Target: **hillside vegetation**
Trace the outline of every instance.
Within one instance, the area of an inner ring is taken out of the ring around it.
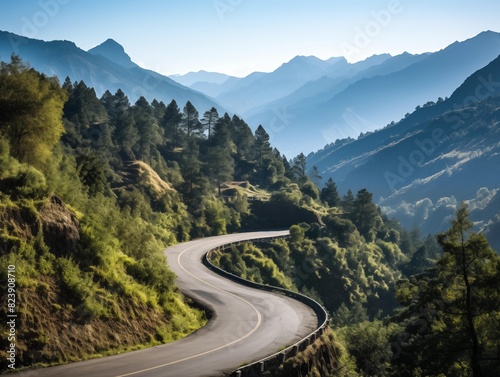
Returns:
[[[324,367],[325,360],[336,359],[328,367],[328,375],[335,376],[497,376],[499,372],[500,334],[498,324],[500,317],[499,291],[500,275],[500,258],[490,247],[484,235],[469,232],[473,224],[468,218],[467,206],[462,203],[448,231],[422,240],[417,231],[408,233],[383,216],[379,217],[372,202],[363,202],[363,194],[359,192],[349,212],[344,212],[349,202],[346,197],[323,218],[324,226],[320,227],[318,223],[293,225],[290,229],[290,238],[270,242],[244,243],[214,253],[213,261],[225,270],[253,281],[299,291],[321,302],[331,314],[333,332],[323,343],[324,354],[318,360],[305,354],[286,363],[285,370],[292,362],[295,368],[305,369],[303,376],[318,376],[317,366]],[[365,221],[370,225],[363,231]]]
[[[72,82],[69,78],[61,85],[56,78],[46,76],[27,66],[15,55],[10,62],[0,64],[0,260],[2,281],[7,281],[8,266],[16,266],[16,310],[19,316],[16,338],[16,368],[60,363],[172,341],[188,334],[206,323],[206,314],[179,293],[162,252],[166,246],[194,238],[236,231],[244,227],[262,228],[258,215],[252,213],[251,202],[261,202],[259,209],[264,212],[271,193],[289,185],[294,178],[293,168],[285,158],[269,145],[269,136],[261,126],[253,133],[245,122],[237,117],[220,116],[213,107],[201,116],[189,101],[181,111],[174,100],[167,105],[157,101],[149,103],[142,97],[133,105],[120,89],[114,94],[107,92],[100,98],[83,82]],[[6,352],[9,346],[7,335],[0,339],[3,371],[7,369]],[[0,313],[5,319],[7,307],[3,306]],[[2,322],[2,333],[7,334],[8,328]]]
[[[26,66],[14,55],[9,63],[0,63],[0,275],[7,282],[9,266],[16,266],[16,310],[18,314],[16,367],[28,367],[68,362],[171,341],[191,333],[206,322],[206,313],[179,293],[161,250],[166,246],[189,239],[238,231],[243,229],[290,228],[290,239],[258,244],[243,243],[215,255],[215,262],[225,269],[256,282],[281,286],[304,293],[323,303],[332,316],[334,331],[309,350],[284,366],[283,372],[303,359],[325,372],[343,376],[498,375],[498,340],[500,261],[482,235],[471,234],[465,206],[458,212],[450,230],[438,236],[422,238],[417,230],[408,231],[382,213],[373,201],[373,196],[366,188],[340,195],[332,178],[319,188],[320,175],[314,167],[308,176],[306,158],[302,153],[290,161],[270,146],[268,134],[261,125],[253,132],[238,116],[220,115],[214,107],[200,115],[189,100],[181,110],[173,99],[168,105],[141,97],[132,105],[121,90],[98,97],[84,82],[58,81]],[[9,370],[6,354],[8,336],[0,338],[1,371]],[[326,356],[335,353],[336,361],[316,362],[314,354]],[[6,306],[0,308],[0,315],[6,319]],[[8,334],[7,326],[2,323],[1,333]],[[427,352],[437,346],[441,354]],[[454,347],[458,338],[461,349]]]

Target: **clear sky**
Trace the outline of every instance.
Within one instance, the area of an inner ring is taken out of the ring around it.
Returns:
[[[271,71],[297,55],[314,55],[323,59],[335,56],[344,56],[351,62],[361,60],[374,54],[387,53],[394,55],[404,52],[419,53],[439,50],[454,42],[470,38],[485,30],[500,31],[500,0],[183,0],[0,0],[0,29],[33,38],[45,40],[64,39],[72,41],[86,51],[111,37],[120,43],[137,64],[164,74],[184,73],[201,70],[220,72],[242,77],[254,71]]]

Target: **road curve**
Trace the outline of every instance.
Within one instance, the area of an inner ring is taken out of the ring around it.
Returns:
[[[207,238],[188,242],[173,246],[164,251],[171,269],[177,276],[176,283],[183,292],[211,310],[213,314],[207,325],[185,338],[168,344],[109,357],[19,373],[18,376],[85,377],[89,376],[108,377],[169,377],[202,377],[219,376],[233,371],[244,364],[261,359],[281,349],[294,343],[313,332],[318,327],[318,319],[313,310],[299,301],[279,294],[263,291],[237,284],[218,275],[201,264],[203,255],[211,249],[226,244],[246,240],[265,238],[285,235],[288,231],[268,231],[244,233]]]

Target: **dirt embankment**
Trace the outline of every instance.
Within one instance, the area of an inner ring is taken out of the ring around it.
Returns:
[[[17,263],[16,274],[16,332],[15,336],[16,360],[16,369],[27,367],[57,364],[113,353],[161,342],[162,338],[161,332],[169,326],[169,320],[161,310],[140,302],[130,302],[114,288],[100,285],[97,294],[113,298],[114,307],[110,309],[113,315],[106,317],[88,318],[79,311],[76,298],[71,296],[56,269],[50,266],[56,264],[57,258],[70,258],[81,251],[81,228],[76,215],[56,195],[45,201],[20,203],[11,202],[0,206],[0,255],[9,256],[9,264]],[[8,371],[7,354],[10,344],[7,337],[3,335],[0,339],[0,372]],[[6,305],[1,305],[0,310],[0,318],[7,318]],[[6,334],[7,329],[4,322],[0,326],[0,333]],[[7,303],[5,297],[2,302]]]

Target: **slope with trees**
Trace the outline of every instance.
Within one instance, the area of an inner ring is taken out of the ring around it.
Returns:
[[[8,63],[0,63],[0,220],[0,262],[4,276],[9,265],[16,265],[19,319],[25,324],[18,332],[18,366],[53,364],[165,342],[184,336],[206,323],[206,315],[180,294],[160,250],[176,242],[246,229],[290,227],[290,238],[267,244],[243,244],[215,255],[217,264],[254,281],[287,287],[309,295],[321,301],[330,311],[336,331],[331,339],[340,355],[332,373],[340,375],[410,375],[410,369],[429,374],[434,364],[444,373],[487,375],[496,371],[498,307],[487,298],[498,294],[498,260],[481,235],[469,235],[465,208],[448,233],[423,239],[416,228],[408,231],[380,211],[367,188],[339,192],[336,181],[330,179],[319,189],[320,172],[313,167],[309,174],[307,159],[302,153],[290,161],[270,145],[268,132],[260,125],[254,133],[239,116],[220,115],[213,106],[201,113],[190,103],[147,101],[143,96],[132,104],[123,91],[106,92],[98,99],[94,90],[81,81],[66,79],[63,85],[24,65],[16,56]],[[426,353],[422,346],[434,342],[457,356],[449,361]],[[463,349],[451,348],[454,339],[462,339]],[[420,330],[422,315],[431,324]],[[442,295],[444,305],[436,301],[436,294]],[[260,193],[251,201],[250,193]]]
[[[246,123],[238,117],[219,116],[212,106],[203,123],[194,104],[187,102],[182,112],[174,100],[168,105],[155,100],[150,103],[142,96],[132,104],[122,90],[104,92],[101,98],[82,81],[74,82],[67,78],[62,85],[53,77],[48,77],[27,66],[15,55],[11,61],[0,65],[0,239],[2,274],[6,274],[8,265],[16,265],[17,275],[18,312],[24,325],[18,329],[17,367],[54,364],[166,342],[185,336],[206,322],[206,315],[178,291],[160,250],[178,241],[235,231],[254,220],[245,192],[222,192],[228,180],[250,180],[260,184],[262,192],[278,181],[287,182],[285,159],[265,142],[260,144]],[[2,350],[8,349],[4,336]],[[8,368],[3,356],[2,370]]]

